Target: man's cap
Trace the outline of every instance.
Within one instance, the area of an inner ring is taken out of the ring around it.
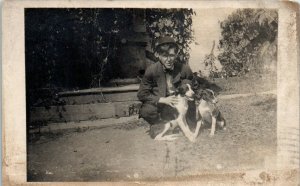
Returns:
[[[175,41],[174,38],[173,38],[169,36],[164,36],[166,37],[162,37],[158,38],[158,39],[155,44],[155,50],[156,50],[158,46],[166,44],[174,44],[178,49],[178,45]]]

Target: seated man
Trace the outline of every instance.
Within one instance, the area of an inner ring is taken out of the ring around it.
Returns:
[[[193,74],[189,66],[176,61],[177,56],[178,52],[178,46],[173,38],[169,37],[161,37],[156,43],[154,52],[158,60],[158,62],[151,65],[147,68],[143,78],[141,82],[139,90],[137,95],[142,104],[140,111],[140,117],[142,118],[150,124],[150,135],[153,139],[155,136],[155,128],[160,127],[159,125],[171,120],[175,119],[175,115],[177,111],[173,108],[173,104],[177,104],[177,98],[174,96],[175,90],[180,83],[191,83],[192,77],[193,79]]]

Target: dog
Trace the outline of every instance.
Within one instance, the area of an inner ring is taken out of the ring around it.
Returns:
[[[212,90],[217,93],[221,91],[223,89],[217,85],[218,84],[213,83],[202,77],[199,77],[194,75],[192,81],[192,88],[196,93],[199,90],[208,89]]]
[[[216,104],[218,101],[213,90],[209,89],[204,89],[197,92],[195,94],[195,98],[197,110],[196,113],[197,127],[202,125],[203,124],[211,125],[211,129],[210,134],[211,138],[214,134],[216,130],[216,126],[220,127],[221,129],[226,130],[226,123],[225,119],[219,110]]]
[[[196,126],[195,132],[192,132],[189,127],[186,119],[186,115],[188,110],[188,101],[194,101],[194,97],[195,93],[194,92],[189,84],[183,84],[175,91],[175,95],[178,99],[178,103],[175,104],[174,107],[177,111],[179,115],[175,116],[176,119],[170,121],[162,125],[157,125],[157,127],[161,127],[160,128],[157,134],[154,138],[154,140],[166,140],[171,141],[169,140],[174,140],[179,136],[176,134],[171,134],[167,135],[168,130],[169,131],[173,131],[177,126],[181,129],[183,133],[191,142],[195,142],[197,136],[200,128],[200,124]]]

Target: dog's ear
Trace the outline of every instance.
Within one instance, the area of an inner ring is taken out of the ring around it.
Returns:
[[[200,95],[204,95],[206,93],[204,89],[201,89],[200,91]]]
[[[195,93],[195,97],[198,101],[199,100],[202,98],[203,94],[203,90],[201,88],[200,90],[196,90]]]
[[[195,99],[198,100],[202,99],[201,98],[200,94],[196,93],[195,95]]]
[[[197,80],[195,78],[192,80],[191,87],[193,90],[197,90],[199,88],[199,84]]]
[[[175,95],[179,95],[180,94],[182,96],[184,96],[185,92],[183,91],[185,91],[183,87],[181,86],[179,86],[175,91]]]
[[[199,93],[199,99],[203,99],[206,100],[207,98],[207,94],[205,90],[203,89],[201,89]]]

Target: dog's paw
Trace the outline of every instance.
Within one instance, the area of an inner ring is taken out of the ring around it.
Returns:
[[[210,133],[209,136],[210,137],[214,137],[214,133]]]

